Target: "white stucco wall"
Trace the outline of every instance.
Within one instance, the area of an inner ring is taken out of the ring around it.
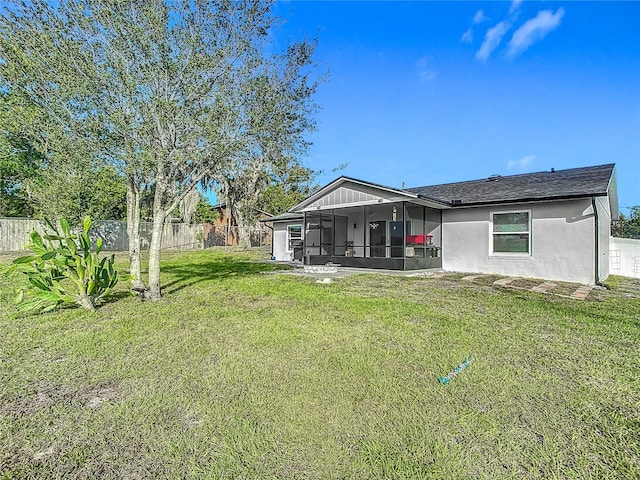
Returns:
[[[609,252],[610,250],[611,224],[611,214],[609,204],[608,197],[598,197],[595,201],[598,215],[599,239],[598,237],[599,257],[598,265],[599,271],[599,281],[604,281],[609,276],[610,272]]]
[[[302,221],[293,221],[291,222],[277,222],[273,224],[273,238],[272,242],[273,248],[273,255],[277,261],[288,261],[293,259],[293,251],[288,251],[287,232],[287,227],[290,225],[302,225]]]
[[[640,278],[640,240],[623,238],[610,237],[610,273],[612,274],[630,277]]]
[[[590,198],[558,202],[443,210],[442,241],[443,269],[449,271],[491,273],[505,275],[569,281],[591,284],[595,282],[594,274],[595,268],[595,243],[593,211]],[[491,255],[489,251],[490,233],[489,229],[491,212],[523,211],[531,210],[531,255],[521,256],[501,256]]]

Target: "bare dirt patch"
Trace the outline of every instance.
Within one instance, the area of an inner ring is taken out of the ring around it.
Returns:
[[[78,408],[98,408],[106,403],[115,403],[119,401],[121,396],[121,386],[113,381],[93,387],[75,389],[66,385],[45,384],[41,383],[34,385],[25,396],[11,399],[5,399],[0,407],[0,414],[7,415],[25,416],[33,414],[40,410],[57,405],[63,405]]]

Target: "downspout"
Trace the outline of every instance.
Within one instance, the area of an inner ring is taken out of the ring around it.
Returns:
[[[594,227],[595,233],[594,237],[595,253],[595,263],[594,261],[595,269],[595,284],[599,285],[600,281],[599,276],[599,221],[596,202],[596,197],[592,197],[592,206],[594,217]]]

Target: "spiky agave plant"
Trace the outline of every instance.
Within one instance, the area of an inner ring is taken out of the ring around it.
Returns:
[[[97,302],[109,292],[118,282],[118,274],[114,267],[114,255],[100,259],[98,257],[103,245],[103,240],[99,237],[93,249],[89,234],[92,222],[88,216],[84,218],[82,233],[73,235],[68,222],[64,219],[60,219],[60,231],[50,220],[44,220],[50,231],[43,236],[32,230],[28,247],[32,254],[15,259],[6,273],[9,277],[18,271],[27,276],[28,285],[19,291],[16,301],[19,313],[42,312],[50,311],[63,304],[77,304],[90,311],[94,311]]]

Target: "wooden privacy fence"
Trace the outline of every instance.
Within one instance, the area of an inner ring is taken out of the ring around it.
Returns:
[[[46,229],[44,223],[38,220],[9,218],[0,218],[0,251],[15,251],[24,250],[29,241],[30,231],[35,230],[43,234]],[[162,249],[184,249],[203,248],[203,224],[194,225],[173,223],[164,225]],[[125,221],[94,221],[90,233],[93,242],[99,237],[104,241],[103,251],[128,251],[128,239]],[[141,248],[148,248],[152,231],[152,223],[145,222],[140,224],[141,242]]]
[[[238,227],[217,227],[207,224],[168,223],[164,225],[162,249],[197,249],[218,246],[236,246],[241,237],[248,235],[252,247],[271,246],[271,234],[269,229],[242,229]],[[0,218],[0,251],[17,251],[24,250],[29,241],[30,231],[35,230],[42,234],[46,231],[43,222],[37,220],[17,218]],[[99,236],[103,239],[105,251],[128,251],[128,239],[125,221],[94,221],[90,234],[94,242]],[[141,242],[141,249],[147,249],[150,243],[153,225],[149,222],[142,222],[140,226]]]
[[[232,226],[219,226],[211,224],[204,224],[203,231],[203,248],[229,246],[246,246],[248,244],[253,248],[269,247],[270,250],[272,236],[271,229],[267,227],[257,228],[251,228]]]

